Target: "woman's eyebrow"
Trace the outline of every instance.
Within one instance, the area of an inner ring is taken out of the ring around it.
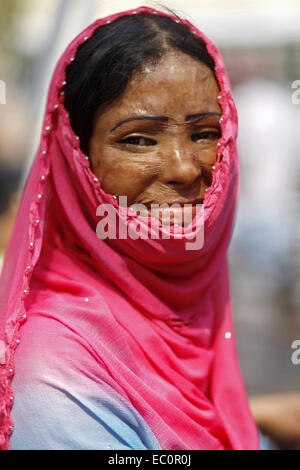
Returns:
[[[136,120],[149,120],[164,121],[164,122],[168,121],[169,118],[166,116],[139,116],[135,117],[131,117],[121,121],[114,127],[109,131],[112,132],[115,130],[120,126],[125,123]]]
[[[199,113],[193,114],[186,116],[186,121],[192,120],[192,119],[204,117],[209,116],[216,116],[220,117],[221,115],[220,113],[214,112],[207,112],[203,113]]]
[[[167,122],[170,119],[166,116],[138,116],[134,117],[131,117],[121,121],[109,131],[112,132],[125,123],[137,120],[151,120]],[[188,121],[192,119],[204,117],[209,116],[221,116],[221,114],[220,113],[212,112],[206,112],[204,113],[199,113],[188,115],[186,116],[185,120]]]

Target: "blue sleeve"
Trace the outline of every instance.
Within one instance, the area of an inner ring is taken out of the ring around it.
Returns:
[[[14,430],[10,438],[10,450],[103,450],[108,449],[133,450],[161,449],[151,430],[137,411],[118,394],[107,389],[105,384],[94,393],[83,394],[77,391],[75,387],[67,386],[62,382],[45,381],[38,384],[33,383],[24,385],[15,379],[15,402],[11,411],[11,416],[14,423]]]
[[[15,372],[12,382],[14,400],[11,412],[11,417],[14,423],[14,429],[9,439],[10,450],[103,450],[107,449],[128,450],[157,450],[161,448],[155,436],[143,418],[126,398],[99,377],[96,369],[102,365],[94,364],[83,347],[81,361],[75,361],[72,356],[66,353],[64,358],[56,352],[51,354],[51,348],[39,343],[31,336],[21,341],[16,351],[15,362]]]

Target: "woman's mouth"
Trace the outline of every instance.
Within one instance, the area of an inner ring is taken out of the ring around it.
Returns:
[[[176,201],[165,203],[157,203],[145,204],[146,211],[138,209],[137,211],[140,216],[146,216],[159,220],[162,225],[167,226],[181,226],[185,227],[189,225],[202,207],[204,199],[202,198],[198,198],[190,201]]]

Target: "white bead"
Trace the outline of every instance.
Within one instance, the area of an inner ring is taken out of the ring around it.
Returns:
[[[180,23],[180,20],[178,19],[177,18],[176,23]]]
[[[42,153],[44,155],[48,154],[46,153],[48,152],[44,150]]]
[[[59,105],[57,103],[54,107],[54,109],[58,109],[59,107]]]
[[[27,271],[31,270],[31,266],[27,266],[26,270],[27,268]]]
[[[39,224],[40,222],[40,220],[38,219],[36,219],[36,223]]]
[[[221,145],[222,144],[218,142],[217,145],[217,147],[220,147]]]
[[[232,338],[231,337],[231,332],[226,332],[225,334],[225,338],[228,339]]]
[[[90,160],[89,159],[88,155],[87,157],[85,157],[86,160]]]
[[[39,200],[42,199],[42,194],[39,194],[37,197]]]
[[[223,118],[222,116],[219,121],[221,123],[222,123],[224,119]]]
[[[109,24],[111,23],[110,20],[107,20],[106,23]]]
[[[45,180],[45,176],[43,174],[41,177],[42,182],[43,181]]]
[[[221,95],[218,95],[217,99],[220,100],[221,99]]]
[[[85,36],[84,39],[84,41],[87,41],[88,40],[88,36]]]
[[[85,298],[85,302],[89,302],[89,299],[87,298]]]
[[[70,116],[69,112],[66,116],[68,119]]]
[[[60,93],[63,97],[65,94],[65,92],[63,91]]]
[[[212,166],[212,170],[215,170],[217,168],[214,166]]]
[[[65,81],[63,83],[62,81],[62,86],[64,86],[68,83]]]
[[[133,15],[137,14],[136,10],[135,12],[134,10]]]
[[[11,400],[9,401],[13,401],[14,399],[14,397],[12,395],[9,399]]]
[[[28,290],[25,289],[24,292],[24,294],[28,294]]]
[[[46,129],[46,131],[49,131],[50,130],[50,126],[47,126]]]
[[[196,33],[196,31],[191,31],[193,32],[191,33],[195,35]]]
[[[157,13],[157,11],[155,11],[152,13],[156,15]]]
[[[23,318],[26,319],[27,317],[26,313],[25,315],[24,313]]]
[[[32,241],[30,244],[30,248],[33,248],[34,247],[34,243]]]
[[[12,431],[13,431],[13,426],[9,426],[9,430]]]
[[[9,373],[12,374],[13,373],[13,369],[9,369]]]
[[[18,340],[17,338],[16,343],[19,344],[20,342],[19,338]]]
[[[76,136],[76,140],[78,140],[79,142],[80,138],[79,136],[78,136]]]
[[[117,197],[115,194],[113,197],[116,201]]]
[[[98,178],[94,178],[94,182],[98,182]]]
[[[73,62],[75,59],[73,56],[70,60],[70,62]]]
[[[207,187],[204,191],[204,192],[208,192],[208,191]]]

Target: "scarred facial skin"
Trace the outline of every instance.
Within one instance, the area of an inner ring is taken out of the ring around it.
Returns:
[[[90,147],[91,166],[94,173],[99,179],[105,192],[117,196],[127,196],[128,204],[141,203],[146,205],[167,203],[170,205],[176,202],[185,203],[204,198],[204,190],[212,183],[212,169],[217,157],[216,144],[221,135],[219,120],[222,112],[218,99],[219,87],[211,70],[204,64],[180,51],[172,49],[166,53],[158,64],[148,66],[134,73],[124,93],[103,111],[99,111],[95,117]]]

